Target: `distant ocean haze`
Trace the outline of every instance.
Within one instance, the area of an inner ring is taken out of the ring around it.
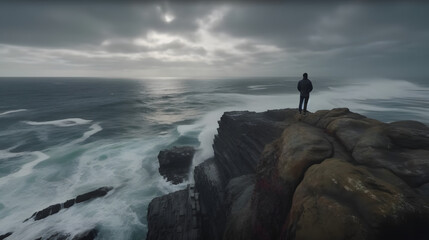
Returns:
[[[212,141],[217,129],[217,122],[225,111],[241,110],[258,111],[283,108],[298,108],[299,95],[296,85],[301,76],[294,78],[253,78],[210,80],[171,79],[151,80],[72,78],[0,78],[0,219],[1,233],[14,232],[8,239],[34,239],[48,233],[62,232],[76,234],[93,227],[98,227],[100,239],[126,239],[145,238],[147,230],[146,212],[148,204],[153,198],[185,187],[193,179],[178,185],[173,185],[162,178],[158,172],[157,154],[162,149],[178,145],[190,145],[197,149],[193,162],[194,166],[212,156]],[[423,80],[407,79],[349,79],[321,78],[309,76],[314,86],[308,106],[310,112],[339,107],[347,107],[351,110],[382,121],[415,120],[429,124],[429,84]],[[103,186],[113,186],[114,190],[105,197],[77,205],[39,221],[22,223],[33,213],[53,204],[62,202]]]

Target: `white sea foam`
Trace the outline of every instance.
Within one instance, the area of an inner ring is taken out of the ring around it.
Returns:
[[[373,100],[378,100],[386,102],[397,102],[404,103],[408,101],[419,100],[426,101],[429,90],[428,88],[423,88],[410,82],[402,80],[374,79],[368,81],[355,80],[356,84],[339,87],[331,87],[329,90],[319,91],[311,95],[309,105],[311,109],[328,109],[338,107],[346,107],[353,111],[364,114],[372,111],[383,112],[393,111],[398,112],[402,112],[406,114],[412,113],[423,117],[419,120],[425,119],[428,115],[427,111],[414,111],[410,108],[403,107],[397,104],[393,105],[381,104],[374,104]]]
[[[80,143],[84,141],[93,135],[102,130],[102,127],[97,123],[95,123],[90,126],[88,131],[84,133],[82,137],[71,142],[68,144],[75,144]]]
[[[15,157],[33,156],[36,158],[35,159],[21,166],[20,170],[18,170],[18,171],[0,178],[0,185],[7,183],[10,179],[22,177],[26,176],[32,173],[34,166],[35,166],[41,162],[49,158],[49,156],[44,153],[40,151],[28,152],[20,152],[14,153],[9,151],[9,149],[5,149],[7,150],[0,150],[0,159],[14,158]]]
[[[27,111],[27,109],[19,109],[15,110],[12,110],[1,113],[0,112],[0,116],[8,115],[8,114],[20,112]]]
[[[267,89],[268,86],[271,86],[269,85],[252,85],[248,86],[248,89],[253,91],[254,90],[262,90]]]
[[[136,229],[145,229],[145,225],[139,218],[139,212],[135,208],[145,211],[141,206],[147,206],[154,197],[183,188],[186,183],[176,186],[166,182],[158,173],[158,164],[155,153],[160,145],[168,145],[172,140],[171,136],[163,136],[156,139],[137,139],[115,142],[104,140],[89,143],[78,147],[67,144],[48,151],[52,159],[51,164],[40,168],[37,176],[29,183],[13,181],[8,182],[7,188],[0,188],[1,202],[8,209],[15,209],[2,220],[0,215],[0,224],[5,231],[13,231],[12,239],[32,239],[42,236],[48,236],[57,232],[62,232],[75,234],[96,226],[101,230],[99,238],[104,239],[132,239],[131,233]],[[21,222],[28,217],[34,212],[38,211],[52,204],[62,202],[85,192],[93,190],[102,186],[113,186],[114,190],[104,197],[84,204],[78,204],[40,221]],[[84,154],[75,155],[74,159],[70,159],[72,166],[61,164],[56,166],[55,161],[64,161],[62,156],[72,154],[77,148],[84,149]],[[58,174],[59,167],[64,168],[69,173],[54,182],[45,181]],[[93,133],[99,128],[94,124],[88,132]],[[12,191],[16,188],[26,190]],[[13,191],[12,195],[5,194]],[[30,204],[29,198],[33,199]]]
[[[66,119],[57,120],[40,122],[32,121],[24,121],[24,123],[31,125],[36,125],[34,126],[41,125],[52,125],[60,127],[66,127],[79,125],[88,124],[92,122],[92,120],[88,120],[79,118],[70,118]]]

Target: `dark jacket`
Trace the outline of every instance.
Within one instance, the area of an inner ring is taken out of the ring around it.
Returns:
[[[304,97],[309,97],[309,93],[313,90],[313,87],[311,81],[308,79],[303,79],[298,82],[297,88],[300,92],[300,95]]]

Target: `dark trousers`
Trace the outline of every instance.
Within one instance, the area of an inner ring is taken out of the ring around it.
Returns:
[[[307,112],[307,106],[309,98],[309,96],[300,96],[299,109],[300,114],[302,111],[302,105],[304,101],[304,113]]]

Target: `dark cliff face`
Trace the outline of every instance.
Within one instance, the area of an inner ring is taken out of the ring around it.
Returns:
[[[296,112],[292,110],[273,110],[262,113],[248,112],[226,112],[221,118],[219,122],[218,134],[215,136],[213,146],[215,162],[224,176],[226,182],[233,178],[246,174],[255,173],[259,158],[266,144],[271,142],[280,136],[283,130],[292,119]]]
[[[229,112],[224,114],[219,122],[218,134],[215,138],[213,147],[215,156],[196,167],[194,173],[196,190],[200,195],[201,213],[200,239],[429,239],[429,144],[429,127],[414,121],[403,121],[386,124],[343,109],[324,110],[304,116],[291,109],[270,111],[262,113],[246,112]]]
[[[200,197],[204,220],[202,225],[203,239],[222,239],[230,210],[230,206],[225,202],[225,198],[229,198],[225,191],[228,183],[234,178],[249,174],[254,174],[261,154],[266,144],[271,142],[280,136],[284,128],[288,125],[295,114],[294,110],[271,110],[263,113],[247,112],[226,112],[221,118],[219,122],[218,135],[215,136],[213,145],[214,153],[214,158],[208,160],[195,168],[194,174],[196,190],[200,192]]]

